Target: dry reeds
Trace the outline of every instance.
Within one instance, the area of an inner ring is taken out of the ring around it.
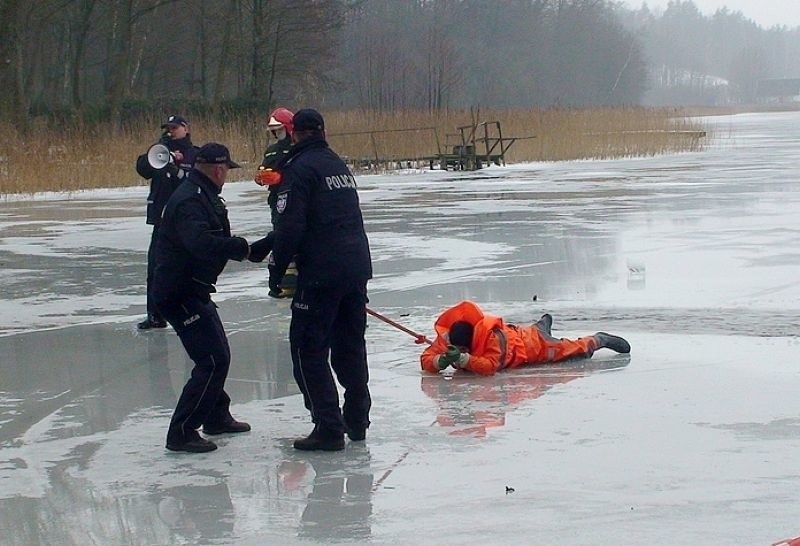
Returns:
[[[454,147],[469,144],[472,125],[477,125],[475,148],[485,152],[483,138],[488,134],[490,141],[500,136],[493,128],[484,131],[483,122],[499,122],[503,139],[516,138],[505,155],[505,162],[546,161],[647,156],[700,149],[708,139],[703,123],[688,118],[673,109],[613,108],[573,109],[551,108],[527,110],[498,110],[453,112],[436,116],[421,112],[407,112],[380,115],[365,113],[333,113],[327,123],[331,144],[340,154],[352,158],[361,158],[363,163],[372,158],[377,163],[382,159],[404,160],[426,158],[433,155],[452,153]],[[467,138],[465,143],[459,127],[469,127],[462,132]]]
[[[707,128],[676,109],[614,108],[453,111],[445,113],[410,111],[383,113],[359,111],[323,112],[331,145],[341,155],[363,164],[392,160],[428,159],[452,151],[463,139],[458,128],[486,122],[499,122],[504,138],[523,137],[513,143],[505,155],[506,162],[538,161],[644,156],[700,149],[709,138],[701,136]],[[0,153],[0,195],[49,191],[73,191],[92,188],[128,186],[146,183],[134,171],[135,159],[157,140],[162,119],[155,115],[115,130],[109,125],[63,127],[38,121],[23,135],[7,124],[0,125],[0,133],[7,136],[8,144]],[[192,118],[191,132],[195,145],[215,141],[225,143],[244,168],[235,174],[239,178],[249,178],[260,162],[262,153],[267,144],[266,116],[221,122],[212,118]]]

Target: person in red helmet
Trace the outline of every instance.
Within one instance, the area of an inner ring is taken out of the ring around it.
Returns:
[[[420,356],[421,370],[432,373],[438,373],[450,366],[483,375],[491,375],[501,370],[526,365],[560,361],[577,357],[590,358],[597,349],[608,348],[620,353],[630,353],[630,345],[624,338],[603,332],[573,340],[564,338],[556,339],[551,335],[552,315],[544,314],[540,320],[528,327],[505,323],[501,317],[484,314],[478,305],[470,301],[463,301],[441,314],[435,323],[437,338]]]
[[[275,168],[285,156],[292,142],[291,137],[293,133],[293,126],[292,122],[293,114],[290,110],[281,107],[274,110],[269,116],[267,126],[275,142],[267,147],[261,165],[264,169]]]
[[[274,226],[276,219],[275,207],[277,192],[275,191],[280,182],[280,172],[279,168],[292,144],[293,126],[292,122],[293,114],[290,110],[281,107],[274,110],[268,118],[268,128],[275,141],[266,148],[263,159],[255,178],[257,184],[268,187],[270,191],[268,201],[271,211],[271,220]]]
[[[269,191],[267,200],[270,210],[270,219],[273,231],[278,217],[276,210],[278,190],[281,180],[280,168],[292,145],[293,125],[293,112],[280,106],[269,115],[267,127],[275,141],[266,148],[262,162],[255,176],[255,182],[259,185],[267,187]],[[292,296],[295,288],[297,275],[295,263],[291,265],[282,282],[281,291],[269,293],[274,297],[286,298]],[[270,232],[266,237],[254,243],[254,250],[251,255],[250,260],[254,262],[261,262],[270,255],[274,233]],[[270,256],[268,267],[273,267],[272,261]]]

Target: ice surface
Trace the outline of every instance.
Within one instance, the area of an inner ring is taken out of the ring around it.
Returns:
[[[466,374],[421,375],[414,338],[370,317],[368,339],[374,407],[367,441],[335,454],[294,453],[290,440],[311,430],[293,379],[288,351],[289,303],[268,298],[264,265],[231,263],[222,277],[216,298],[232,344],[233,362],[228,382],[236,416],[253,423],[252,433],[220,438],[220,450],[204,455],[177,455],[162,448],[169,416],[191,365],[172,331],[137,333],[135,323],[143,317],[145,257],[150,232],[144,222],[146,187],[15,198],[0,203],[0,540],[4,544],[275,544],[348,542],[386,544],[768,544],[800,534],[798,451],[800,441],[800,182],[797,175],[800,113],[770,113],[711,118],[712,143],[705,151],[653,158],[511,165],[471,173],[431,172],[359,177],[360,193],[375,264],[369,306],[411,329],[431,336],[433,319],[446,307],[467,298],[512,322],[531,322],[547,311],[555,316],[554,335],[571,337],[603,330],[626,336],[634,349],[627,357],[600,350],[593,359],[554,367],[526,368],[484,379]],[[264,190],[245,180],[224,187],[234,230],[252,240],[263,235],[268,223]]]

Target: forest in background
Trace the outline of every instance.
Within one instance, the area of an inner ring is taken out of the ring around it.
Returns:
[[[473,107],[510,108],[632,105],[741,103],[755,101],[758,79],[800,76],[800,29],[780,27],[765,30],[736,12],[721,10],[709,17],[701,14],[691,0],[671,2],[665,10],[629,9],[604,0],[39,0],[0,0],[0,119],[24,131],[34,117],[45,116],[63,123],[111,121],[116,125],[154,111],[217,116],[221,121],[268,110],[275,105],[314,106],[322,110],[383,112],[399,109],[424,109],[432,112]]]
[[[652,11],[645,6],[636,10],[619,9],[617,13],[625,28],[634,33],[640,42],[648,67],[647,89],[642,102],[648,106],[681,105],[704,106],[735,105],[763,103],[768,97],[759,96],[759,81],[784,78],[795,79],[800,78],[800,27],[778,26],[764,29],[737,11],[723,8],[708,16],[702,14],[691,0],[672,0],[664,11]]]

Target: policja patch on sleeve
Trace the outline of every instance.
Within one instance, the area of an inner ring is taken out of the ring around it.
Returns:
[[[281,214],[285,211],[287,203],[289,191],[284,191],[279,194],[277,198],[276,205],[276,212]]]

